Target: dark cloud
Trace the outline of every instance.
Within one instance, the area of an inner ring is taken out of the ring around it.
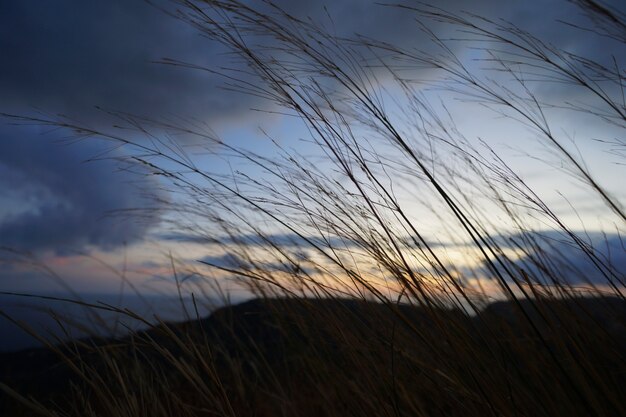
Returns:
[[[299,262],[306,259],[301,256],[297,256],[298,259],[294,260],[295,264],[287,262],[251,262],[231,253],[227,253],[220,256],[207,256],[199,260],[200,262],[213,267],[233,270],[246,269],[258,269],[267,272],[282,272],[291,274],[296,273],[302,273],[311,274],[315,273],[314,269],[301,266]]]
[[[218,122],[222,119],[236,117],[256,103],[258,99],[218,90],[225,80],[205,72],[154,64],[166,57],[215,69],[229,64],[230,59],[223,48],[205,38],[193,27],[164,13],[159,7],[175,12],[175,1],[155,0],[156,7],[143,0],[82,1],[68,0],[45,2],[25,0],[0,3],[0,49],[4,64],[0,68],[0,109],[8,112],[23,111],[33,107],[94,122],[102,121],[102,115],[92,110],[94,106],[155,117],[174,115]],[[349,36],[358,33],[405,45],[416,44],[418,34],[412,14],[360,0],[345,0],[340,2],[328,2],[328,16],[322,7],[326,2],[301,2],[279,1],[288,11],[299,17],[310,16],[334,33]],[[463,2],[459,0],[448,0],[441,5],[457,10]],[[479,12],[486,10],[487,0],[473,3],[473,8]],[[263,2],[250,2],[260,8]]]
[[[626,271],[626,239],[618,234],[606,234],[598,232],[585,233],[581,232],[577,233],[581,240],[592,252],[595,257],[595,262],[569,237],[560,232],[552,231],[539,232],[502,236],[497,239],[503,247],[509,247],[513,248],[522,247],[527,248],[538,247],[540,256],[523,256],[512,264],[522,269],[531,277],[540,282],[551,284],[550,276],[555,277],[558,282],[573,284],[582,284],[589,283],[607,285],[611,279],[617,286],[623,286],[626,281],[626,277],[622,271]]]
[[[53,2],[25,0],[0,3],[0,51],[4,61],[0,69],[0,111],[15,112],[34,107],[96,122],[102,120],[102,115],[92,109],[96,106],[154,117],[174,115],[217,122],[227,118],[231,120],[258,103],[258,99],[218,90],[225,80],[205,72],[154,64],[165,57],[190,62],[215,69],[230,64],[223,48],[201,36],[195,28],[170,16],[143,0],[80,1],[76,0],[61,0]],[[419,33],[413,13],[360,0],[297,2],[283,0],[277,2],[295,16],[304,18],[308,16],[321,23],[331,32],[351,37],[357,33],[412,48],[424,48],[424,35]],[[556,18],[578,22],[582,14],[564,1],[553,0],[542,2],[541,9],[532,1],[527,5],[482,0],[472,2],[470,12],[491,17],[509,19],[553,38],[569,36],[559,41],[580,50],[598,51],[597,40],[562,30],[562,25],[550,24]],[[469,6],[461,0],[436,1],[438,7],[458,11]],[[175,1],[156,0],[155,5],[174,11]],[[257,7],[264,7],[261,1],[250,1]]]
[[[269,234],[262,236],[254,234],[244,234],[234,237],[223,237],[211,238],[200,235],[179,233],[172,233],[168,234],[160,234],[158,238],[171,241],[204,244],[222,244],[227,245],[234,244],[252,247],[267,247],[271,245],[282,247],[290,247],[294,248],[315,246],[326,247],[331,246],[335,248],[350,247],[352,248],[361,246],[356,241],[336,236],[332,236],[324,238],[317,236],[300,236],[293,233],[275,234]]]
[[[231,269],[243,268],[249,266],[248,262],[233,254],[227,252],[227,254],[216,256],[207,256],[199,260],[199,262],[218,268]]]
[[[138,0],[87,1],[63,0],[52,2],[26,0],[17,2],[1,2],[0,7],[0,49],[4,64],[0,68],[0,89],[3,93],[0,102],[0,108],[7,112],[24,111],[30,107],[66,114],[82,120],[99,121],[102,115],[92,109],[95,105],[116,110],[151,116],[174,115],[216,117],[232,112],[233,108],[240,105],[215,91],[216,81],[201,72],[154,64],[165,57],[186,60],[205,65],[214,64],[221,50],[203,38],[190,26],[171,17],[144,1]]]
[[[111,249],[125,243],[132,243],[142,238],[150,227],[158,221],[158,216],[148,216],[140,221],[123,215],[118,211],[148,208],[152,205],[148,195],[156,191],[156,182],[145,177],[131,175],[127,172],[119,169],[121,163],[112,158],[85,163],[86,159],[93,157],[103,150],[102,144],[92,141],[69,145],[56,142],[53,135],[39,135],[37,127],[5,127],[0,130],[0,246],[29,251],[53,250],[58,251],[84,249],[89,246],[104,249]]]

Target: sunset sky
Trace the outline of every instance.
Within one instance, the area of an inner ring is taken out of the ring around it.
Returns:
[[[272,109],[263,99],[223,89],[225,80],[209,72],[159,64],[164,57],[217,69],[232,63],[225,49],[201,36],[196,29],[143,0],[63,0],[53,1],[22,0],[0,2],[0,113],[46,118],[60,114],[96,129],[106,129],[116,122],[105,110],[125,112],[154,119],[201,121],[228,143],[264,154],[269,149],[260,129],[279,137],[284,146],[312,151],[296,139],[308,136],[303,126],[282,115],[257,112],[250,109]],[[228,254],[185,238],[185,233],[175,234],[161,222],[165,212],[148,195],[172,199],[158,177],[135,175],[122,169],[116,157],[125,157],[125,147],[106,154],[114,158],[98,159],[99,154],[111,146],[98,140],[71,141],[69,132],[33,123],[17,123],[0,117],[0,247],[13,250],[0,252],[0,291],[45,293],[67,291],[59,281],[30,261],[34,258],[46,265],[74,291],[88,293],[115,293],[125,286],[109,267],[123,272],[130,281],[148,292],[171,287],[171,255],[189,262],[210,257],[215,263],[228,261]],[[552,165],[526,157],[524,153],[543,152],[526,127],[513,125],[466,102],[452,101],[447,104],[467,138],[484,140],[505,156],[507,160],[574,230],[588,230],[590,239],[611,251],[613,262],[626,268],[626,257],[621,236],[625,227],[595,196],[588,193],[579,183],[558,173],[558,161],[544,154]],[[626,67],[626,49],[611,49],[611,40],[590,36],[557,21],[576,23],[585,21],[573,2],[554,0],[500,1],[445,0],[436,2],[438,7],[509,21],[576,54],[602,60],[612,55],[621,68]],[[322,1],[286,1],[280,2],[291,14],[324,22],[341,36],[365,35],[408,48],[427,42],[410,12],[361,0]],[[585,117],[557,120],[558,133],[583,155],[591,173],[622,205],[626,200],[623,130]],[[549,86],[539,92],[554,101],[576,102],[578,91],[566,86]],[[224,172],[240,169],[217,155],[200,160]],[[153,208],[154,216],[135,218],[118,211]],[[456,51],[469,66],[477,66],[475,50]],[[442,36],[455,36],[444,24],[433,25]],[[159,0],[152,3],[173,10],[170,2]],[[622,2],[615,0],[607,4],[616,7]],[[606,143],[619,140],[622,147]]]

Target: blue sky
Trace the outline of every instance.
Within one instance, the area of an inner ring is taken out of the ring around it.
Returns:
[[[316,156],[316,148],[298,139],[309,137],[302,124],[280,115],[255,112],[250,109],[277,110],[274,106],[256,97],[222,89],[226,80],[208,72],[155,63],[166,57],[213,69],[236,64],[225,48],[200,36],[196,29],[141,0],[47,2],[28,0],[0,3],[0,51],[4,62],[0,70],[0,112],[45,117],[61,114],[95,129],[111,130],[117,119],[96,107],[164,120],[200,121],[228,143],[271,157],[277,152],[261,132],[261,128],[276,138],[282,146]],[[162,238],[169,231],[167,204],[177,197],[163,189],[168,183],[147,174],[143,166],[127,162],[132,149],[112,147],[110,143],[91,138],[77,142],[71,132],[30,123],[15,125],[4,119],[0,125],[0,246],[17,250],[0,257],[0,290],[31,292],[63,290],[57,279],[32,266],[21,254],[25,252],[46,264],[75,290],[86,292],[115,292],[126,286],[104,264],[123,270],[131,282],[150,290],[171,289],[172,266],[168,259],[170,252],[185,261],[225,255],[201,244]],[[443,93],[424,89],[424,94],[435,103],[442,97],[461,131],[474,144],[483,139],[504,157],[573,229],[609,232],[612,250],[620,250],[614,239],[624,226],[582,184],[559,170],[559,157],[551,155],[536,138],[536,133],[471,103],[455,100]],[[626,50],[612,49],[610,40],[585,35],[555,20],[582,22],[583,16],[573,4],[563,1],[498,2],[483,0],[471,4],[471,13],[508,20],[570,51],[602,60],[614,56],[618,65],[626,65]],[[285,7],[296,16],[311,16],[343,36],[366,35],[408,48],[426,45],[426,37],[417,30],[412,13],[363,1],[345,0],[336,2],[285,2]],[[623,149],[599,141],[619,139],[624,130],[592,119],[553,109],[550,114],[560,137],[583,156],[595,178],[619,201],[625,202]],[[241,170],[261,177],[262,171],[220,152],[212,155],[195,155],[196,161],[219,175]],[[579,91],[566,86],[550,85],[537,88],[537,94],[554,102],[577,102]],[[468,66],[480,69],[476,51],[459,44],[457,53]],[[453,11],[470,7],[465,1],[447,0],[436,5]],[[428,215],[412,202],[411,191],[400,196],[418,217]],[[431,222],[423,222],[425,233],[435,239],[438,228]],[[454,36],[454,32],[443,24],[433,24],[440,34]],[[193,139],[172,135],[170,139],[188,147]],[[150,209],[151,216],[132,216],[137,209]],[[170,2],[160,1],[155,4],[173,10]],[[415,77],[429,78],[415,69]],[[327,6],[330,22],[322,6]]]

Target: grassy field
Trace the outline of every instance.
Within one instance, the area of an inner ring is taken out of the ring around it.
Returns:
[[[225,415],[249,416],[392,415],[458,416],[473,415],[622,415],[626,376],[626,302],[615,298],[587,298],[525,302],[523,308],[539,328],[534,329],[511,302],[494,303],[473,318],[456,309],[443,310],[405,305],[387,305],[350,299],[280,299],[252,300],[216,311],[208,318],[177,324],[166,324],[116,340],[83,340],[52,352],[42,349],[0,355],[5,395],[2,405],[6,415],[30,415],[45,408],[31,400],[22,402],[6,388],[9,384],[23,396],[39,399],[49,410],[64,410],[71,415],[179,415],[184,416]]]

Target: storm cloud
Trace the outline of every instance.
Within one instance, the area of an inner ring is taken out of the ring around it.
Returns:
[[[219,90],[225,79],[205,72],[163,65],[156,62],[168,58],[214,69],[230,65],[230,58],[225,49],[201,36],[197,29],[164,13],[159,7],[175,12],[175,2],[165,0],[155,1],[156,7],[143,0],[80,1],[64,0],[52,2],[26,0],[0,3],[0,49],[4,64],[0,68],[0,110],[10,113],[29,111],[32,107],[95,123],[102,121],[102,114],[94,110],[94,106],[141,115],[156,117],[175,115],[218,123],[224,119],[234,120],[259,101],[255,97]],[[414,23],[410,17],[400,19],[397,11],[360,1],[346,0],[329,7],[337,21],[343,23],[333,30],[347,36],[357,32],[403,43],[415,36]],[[329,24],[320,2],[282,2],[289,11],[299,16],[310,15]]]
[[[518,259],[513,261],[513,265],[523,270],[532,278],[544,284],[553,284],[552,277],[558,282],[577,285],[591,283],[597,285],[607,285],[611,282],[622,287],[626,281],[626,277],[623,273],[626,269],[626,242],[621,234],[613,233],[589,232],[573,232],[579,239],[585,250],[569,236],[560,231],[539,231],[541,232],[523,233],[500,236],[496,238],[504,247],[517,248],[521,247],[531,252],[533,256],[522,255]]]
[[[4,63],[0,71],[0,88],[3,92],[0,108],[7,112],[24,111],[33,107],[94,122],[100,121],[101,114],[93,110],[95,106],[144,115],[183,114],[189,116],[223,114],[232,111],[233,103],[211,94],[212,80],[198,72],[176,69],[154,63],[165,56],[210,65],[216,51],[189,26],[170,17],[143,1],[112,0],[108,2],[63,0],[56,2],[25,1],[3,2],[0,6],[0,47]]]
[[[124,215],[124,210],[133,210],[155,208],[150,195],[156,193],[156,182],[148,177],[130,175],[124,170],[120,170],[120,162],[114,158],[88,162],[84,162],[103,150],[102,144],[91,142],[76,144],[63,144],[42,133],[40,127],[5,127],[0,130],[0,246],[21,250],[34,251],[53,250],[57,252],[69,250],[82,250],[91,247],[109,249],[142,239],[148,229],[158,221],[158,217],[148,216],[140,220]]]
[[[216,69],[228,64],[229,58],[224,49],[200,35],[197,29],[164,13],[161,8],[176,14],[176,1],[160,0],[147,1],[141,0],[82,1],[70,0],[47,2],[24,0],[0,3],[0,43],[4,64],[0,68],[0,87],[3,91],[2,106],[34,106],[75,116],[89,114],[97,118],[89,109],[96,105],[117,110],[145,114],[174,114],[192,117],[202,116],[215,120],[249,106],[244,97],[215,90],[224,80],[204,72],[168,67],[154,63],[166,57]],[[344,36],[364,35],[410,48],[422,48],[424,39],[415,22],[416,15],[409,11],[360,0],[295,2],[287,0],[278,0],[278,4],[295,16],[302,18],[310,17],[323,25],[329,32]],[[579,24],[585,14],[567,1],[556,0],[500,3],[487,0],[472,1],[470,9],[466,1],[459,0],[436,1],[436,7],[454,11],[468,10],[482,16],[507,21],[524,22],[523,27],[579,53],[598,51],[597,38],[580,36],[580,32],[565,30],[567,26],[553,23],[555,19]],[[254,6],[263,8],[262,1],[250,1]],[[420,7],[418,2],[408,1],[403,4]]]
[[[225,80],[212,73],[158,64],[164,57],[216,70],[233,65],[232,58],[223,47],[201,35],[198,30],[185,22],[167,15],[161,8],[176,14],[176,2],[165,0],[148,1],[138,0],[85,1],[61,0],[54,2],[25,0],[0,3],[0,49],[4,64],[0,68],[0,110],[9,113],[23,113],[36,108],[96,124],[109,122],[93,106],[156,118],[168,116],[182,116],[217,124],[240,119],[249,108],[259,106],[259,98],[222,90]],[[310,17],[331,32],[341,36],[360,34],[408,48],[423,48],[425,39],[415,22],[416,15],[409,11],[358,0],[346,0],[335,2],[294,2],[283,0],[276,2],[294,15],[303,18]],[[564,25],[552,24],[555,18],[578,23],[582,14],[573,6],[564,1],[552,0],[541,2],[541,17],[537,16],[538,5],[533,2],[503,5],[487,0],[472,1],[471,12],[489,17],[526,22],[529,29],[567,46],[579,53],[599,51],[592,37],[581,37],[579,32],[563,30]],[[457,11],[467,8],[467,3],[460,0],[437,1],[437,7]],[[451,29],[441,26],[441,36],[452,35]],[[263,7],[262,2],[250,1],[257,7]],[[420,4],[407,1],[408,6]]]

